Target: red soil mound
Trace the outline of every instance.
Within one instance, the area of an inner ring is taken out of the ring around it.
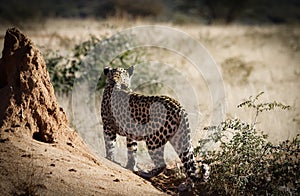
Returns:
[[[0,86],[1,90],[0,97],[0,125],[2,129],[19,128],[25,134],[31,135],[31,136],[40,141],[50,143],[54,142],[61,137],[61,130],[67,127],[69,123],[63,111],[58,105],[54,92],[53,87],[50,82],[49,75],[47,71],[45,62],[40,52],[28,38],[16,29],[12,28],[7,31],[5,38],[4,48],[0,65]]]

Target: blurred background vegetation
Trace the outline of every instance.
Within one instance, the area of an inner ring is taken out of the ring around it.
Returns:
[[[300,0],[246,0],[242,1],[236,0],[41,0],[12,0],[8,1],[4,0],[0,0],[0,23],[11,23],[16,25],[20,25],[25,22],[42,22],[49,18],[92,18],[103,19],[116,16],[120,17],[135,18],[142,17],[161,22],[170,21],[177,23],[202,23],[206,24],[219,23],[231,23],[233,22],[245,24],[267,24],[298,23],[300,20]]]

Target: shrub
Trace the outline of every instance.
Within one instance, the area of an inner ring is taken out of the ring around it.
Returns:
[[[195,150],[196,155],[203,157],[203,161],[211,165],[211,174],[209,182],[203,186],[209,195],[277,195],[285,195],[296,194],[300,192],[299,179],[300,175],[299,168],[299,151],[300,139],[298,134],[294,139],[281,142],[277,145],[267,141],[267,135],[260,132],[255,127],[258,117],[261,112],[272,110],[278,108],[285,110],[291,107],[275,101],[268,103],[257,103],[258,99],[263,93],[259,93],[255,98],[251,97],[237,107],[246,107],[254,109],[255,113],[254,120],[252,123],[243,122],[239,119],[228,119],[217,126],[207,127],[206,130],[213,133],[206,139],[200,140],[199,145]],[[211,142],[214,142],[220,145],[218,150],[205,150],[204,146]]]
[[[87,56],[88,52],[92,50],[99,41],[99,39],[92,35],[89,40],[75,46],[70,56],[62,56],[59,51],[54,51],[48,48],[45,58],[46,64],[50,75],[51,81],[53,85],[56,92],[60,92],[67,93],[72,90],[77,71],[79,71],[82,62],[85,56]]]
[[[74,83],[76,78],[84,77],[88,77],[88,73],[85,73],[87,68],[81,69],[85,60],[88,55],[91,56],[91,60],[90,64],[94,64],[90,67],[93,69],[98,69],[90,71],[90,73],[100,71],[106,66],[117,67],[128,67],[135,64],[139,63],[143,55],[143,51],[139,50],[129,50],[119,55],[111,61],[109,65],[106,65],[102,59],[106,59],[110,56],[109,52],[115,48],[113,47],[127,46],[125,47],[129,48],[131,39],[123,37],[117,37],[108,39],[104,38],[107,41],[103,41],[101,44],[107,45],[107,52],[101,52],[105,56],[98,57],[97,51],[101,49],[99,46],[101,40],[95,36],[91,35],[90,39],[75,46],[72,52],[69,56],[62,56],[59,51],[53,51],[49,49],[46,53],[45,59],[52,83],[56,92],[68,93],[68,92],[72,91]],[[99,81],[97,86],[98,90],[104,87],[104,77],[100,77]]]

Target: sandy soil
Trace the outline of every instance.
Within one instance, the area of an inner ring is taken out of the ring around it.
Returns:
[[[131,172],[115,164],[110,162],[103,158],[96,158],[89,152],[82,149],[81,145],[74,143],[68,145],[54,144],[48,144],[36,141],[29,137],[17,136],[12,132],[7,134],[1,134],[1,147],[0,152],[1,158],[0,169],[0,181],[1,195],[20,195],[24,194],[41,195],[130,195],[134,194],[141,195],[160,195],[162,193],[153,187],[150,182],[140,178]]]

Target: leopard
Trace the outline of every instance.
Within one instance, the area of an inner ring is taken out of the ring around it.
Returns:
[[[130,81],[134,70],[134,66],[127,68],[120,68],[104,67],[103,71],[105,78],[105,86],[103,91],[101,107],[101,115],[103,126],[103,131],[105,146],[106,158],[115,162],[115,157],[114,153],[115,149],[117,135],[126,136],[127,150],[127,163],[126,168],[136,173],[145,179],[149,179],[162,173],[166,167],[166,163],[164,159],[164,149],[167,142],[171,144],[181,161],[185,170],[186,180],[182,185],[182,190],[189,186],[193,186],[198,180],[207,181],[209,176],[209,165],[203,164],[200,173],[194,156],[191,135],[191,130],[189,124],[187,112],[177,100],[165,95],[144,95],[140,93],[136,93],[131,90]],[[149,155],[154,164],[154,168],[149,171],[140,170],[137,166],[137,141],[145,141]]]

